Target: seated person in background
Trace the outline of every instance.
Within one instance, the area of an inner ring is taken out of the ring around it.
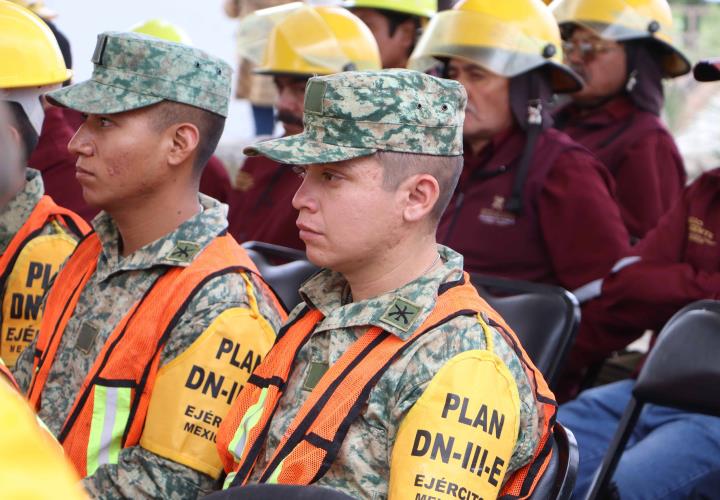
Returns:
[[[276,345],[253,374],[221,426],[218,446],[227,474],[226,487],[259,482],[326,486],[358,498],[448,496],[494,498],[502,491],[530,490],[550,453],[545,443],[552,430],[555,408],[552,394],[506,324],[479,296],[463,271],[463,256],[435,242],[436,225],[452,194],[462,167],[462,123],[467,97],[461,85],[409,70],[346,73],[309,79],[304,106],[304,133],[260,143],[246,150],[250,154],[263,154],[282,164],[296,165],[303,181],[292,202],[299,212],[297,223],[311,262],[325,268],[299,290],[304,300],[293,312]]]
[[[720,168],[705,174],[688,187],[679,201],[633,250],[633,257],[621,261],[616,268],[598,287],[600,295],[584,307],[582,324],[570,362],[571,381],[578,380],[587,364],[600,360],[631,342],[648,329],[659,331],[672,315],[687,304],[702,299],[720,299],[720,252],[717,236],[720,232]],[[644,409],[627,449],[621,459],[614,477],[621,498],[683,498],[707,475],[720,469],[720,418],[651,405]],[[625,380],[582,392],[578,398],[560,407],[558,419],[576,435],[580,453],[580,470],[575,492],[580,499],[586,490],[609,445],[631,395],[633,380]],[[703,80],[720,79],[720,69],[705,62],[695,72]]]
[[[556,126],[592,152],[603,162],[615,180],[616,194],[623,220],[633,241],[639,239],[657,224],[659,219],[680,197],[686,181],[686,175],[682,159],[672,136],[660,119],[664,100],[662,78],[675,78],[690,71],[690,64],[682,53],[671,44],[672,16],[667,0],[561,0],[553,4],[553,11],[560,26],[566,63],[584,79],[584,87],[571,95],[572,103],[562,108],[556,117]]]
[[[223,131],[230,92],[230,66],[192,47],[132,33],[107,32],[99,35],[93,58],[94,67],[92,79],[46,94],[49,103],[70,107],[87,115],[68,147],[78,158],[78,176],[86,202],[104,210],[93,222],[94,232],[83,240],[64,266],[47,295],[39,336],[20,356],[14,374],[36,411],[64,448],[91,495],[109,498],[195,498],[210,491],[222,468],[213,443],[221,421],[245,381],[273,343],[284,314],[244,251],[227,233],[226,206],[198,192],[199,178]]]
[[[406,68],[409,57],[415,46],[422,28],[437,12],[437,0],[346,0],[343,5],[347,7],[369,27],[379,46],[383,68]]]
[[[547,112],[547,102],[553,92],[576,91],[581,85],[573,72],[561,64],[559,30],[548,8],[537,0],[508,0],[501,2],[466,0],[457,4],[452,10],[440,12],[428,26],[411,58],[410,67],[424,70],[442,64],[447,77],[460,82],[467,89],[469,101],[464,123],[465,167],[454,196],[438,227],[438,241],[462,253],[467,271],[564,286],[571,290],[605,275],[614,262],[626,254],[629,242],[612,190],[612,180],[606,169],[583,147],[552,127],[552,119]]]
[[[380,58],[377,45],[368,28],[355,16],[345,9],[338,7],[317,7],[295,4],[285,10],[284,16],[278,16],[278,8],[261,10],[241,20],[239,47],[253,47],[259,45],[243,38],[257,35],[257,25],[271,26],[270,31],[264,34],[266,41],[261,44],[265,49],[262,54],[246,54],[247,58],[255,59],[258,65],[254,73],[272,75],[277,91],[276,106],[279,120],[283,125],[286,137],[303,132],[302,113],[307,80],[313,75],[328,75],[348,69],[380,69]],[[240,242],[255,240],[305,250],[295,223],[297,212],[292,205],[292,198],[300,184],[298,177],[289,169],[268,158],[252,157],[246,159],[237,175],[234,189],[229,202],[229,231]],[[276,21],[274,26],[268,20],[269,15]]]
[[[60,498],[72,500],[78,500],[87,498],[82,490],[76,473],[63,455],[61,450],[44,429],[40,427],[32,411],[17,390],[17,384],[0,356],[0,464],[0,498]],[[23,178],[20,159],[21,155],[21,147],[9,132],[11,126],[5,103],[0,100],[0,206],[4,206],[15,195],[13,187],[17,185],[17,180]]]
[[[0,205],[0,356],[12,368],[19,355],[33,340],[37,334],[42,318],[41,302],[47,288],[62,264],[75,248],[78,240],[89,231],[89,227],[81,217],[57,204],[50,196],[45,195],[43,181],[38,171],[27,168],[27,162],[37,143],[39,130],[43,123],[43,111],[40,99],[43,93],[60,86],[72,73],[66,68],[54,36],[48,27],[29,11],[15,4],[3,1],[0,5],[0,80],[0,108],[4,118],[0,126],[0,134],[5,142],[11,142],[14,148],[0,151],[1,198]]]

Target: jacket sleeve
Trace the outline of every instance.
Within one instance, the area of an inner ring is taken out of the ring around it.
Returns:
[[[96,498],[147,498],[194,499],[209,493],[218,486],[215,479],[204,473],[154,453],[138,444],[121,450],[117,464],[101,465],[94,474],[83,479],[84,486]],[[245,282],[236,274],[220,276],[208,282],[204,289],[194,297],[170,337],[162,352],[161,363],[163,367],[185,353],[222,313],[233,308],[249,308]],[[280,321],[272,312],[272,305],[258,304],[261,314],[274,316],[266,318],[276,331]],[[258,302],[266,302],[258,292]],[[213,452],[215,448],[214,442],[210,442]]]
[[[656,130],[646,134],[639,140],[626,149],[622,159],[615,171],[616,193],[621,209],[622,217],[633,238],[641,239],[655,227],[661,216],[665,213],[681,198],[686,179],[684,165],[672,137],[665,130]]]
[[[538,216],[544,240],[553,266],[562,286],[572,290],[604,276],[620,258],[626,255],[629,250],[629,237],[621,218],[617,204],[612,194],[612,181],[605,169],[600,163],[584,151],[571,151],[560,156],[548,174],[538,200]]]
[[[583,320],[568,363],[568,373],[579,377],[587,367],[604,359],[613,352],[623,348],[638,338],[648,329],[658,331],[677,310],[696,300],[720,297],[720,273],[697,270],[687,262],[683,262],[687,238],[688,203],[695,196],[698,186],[693,185],[647,236],[631,251],[641,259],[604,278],[600,296],[584,305],[582,313]]]

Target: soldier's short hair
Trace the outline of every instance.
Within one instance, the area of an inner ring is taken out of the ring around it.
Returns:
[[[172,101],[163,101],[152,107],[153,124],[158,131],[165,131],[169,126],[179,123],[187,122],[197,126],[199,133],[199,140],[193,167],[195,173],[200,174],[215,150],[224,130],[225,118],[217,114],[189,105]]]
[[[439,197],[431,213],[431,221],[436,225],[449,204],[458,182],[462,170],[463,162],[463,156],[437,156],[409,153],[381,151],[376,153],[376,157],[383,168],[383,175],[382,188],[391,191],[396,190],[402,182],[411,176],[421,174],[428,174],[434,177],[439,185]]]

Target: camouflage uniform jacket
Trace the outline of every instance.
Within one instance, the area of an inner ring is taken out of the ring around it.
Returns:
[[[401,421],[422,394],[432,378],[445,363],[463,351],[487,348],[482,328],[474,317],[459,316],[428,332],[410,348],[385,372],[371,392],[367,406],[350,428],[333,465],[317,484],[340,490],[354,497],[378,499],[387,497],[392,449]],[[316,327],[313,335],[299,352],[292,373],[271,424],[264,451],[260,455],[250,482],[257,481],[284,433],[309,394],[303,387],[312,363],[332,364],[371,326],[377,326],[404,339],[413,334],[413,328],[406,332],[380,321],[396,297],[402,297],[421,307],[419,314],[414,318],[413,325],[420,325],[434,308],[440,284],[460,280],[463,266],[462,256],[443,246],[438,246],[444,265],[398,289],[365,301],[347,303],[349,288],[347,282],[340,274],[324,270],[304,284],[300,292],[307,306],[320,310],[325,317]],[[521,401],[520,429],[506,477],[531,460],[541,432],[538,411],[530,383],[514,351],[497,331],[493,331],[495,353],[505,362],[516,381]],[[301,311],[301,304],[291,313],[290,322]]]
[[[203,211],[183,223],[171,233],[125,257],[121,255],[118,229],[109,215],[103,212],[94,219],[93,225],[103,245],[96,270],[81,294],[75,312],[67,324],[56,358],[44,389],[39,415],[55,435],[60,431],[83,381],[106,340],[134,303],[141,298],[166,266],[188,266],[195,254],[184,264],[168,258],[179,242],[194,241],[202,249],[227,229],[227,206],[200,194]],[[168,499],[195,498],[212,490],[214,481],[204,474],[156,455],[138,446],[122,449],[117,464],[101,465],[94,474],[83,480],[84,485],[93,496],[100,498],[164,498]],[[240,275],[232,273],[212,279],[197,293],[171,334],[161,356],[161,365],[171,361],[191,345],[224,310],[236,307],[249,307],[245,283]],[[251,275],[261,313],[277,331],[281,321],[271,299],[256,292],[263,289]],[[33,345],[18,360],[15,375],[22,389],[27,391],[31,376]],[[87,354],[75,347],[83,323],[89,323],[97,329],[98,333]]]
[[[0,210],[0,254],[4,253],[11,241],[28,219],[38,203],[44,194],[44,185],[40,173],[36,170],[28,168],[26,176],[27,181],[23,190],[16,194],[10,202]],[[64,231],[60,225],[56,224],[47,224],[38,235],[43,235],[61,233],[66,234],[74,239],[78,239],[73,233]]]

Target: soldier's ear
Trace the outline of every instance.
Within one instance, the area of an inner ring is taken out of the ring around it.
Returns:
[[[411,176],[401,183],[400,189],[402,190],[405,205],[403,209],[403,217],[406,222],[418,222],[429,217],[438,200],[440,193],[440,189],[439,184],[436,178],[429,174],[425,173]]]
[[[168,163],[173,166],[181,165],[187,162],[192,163],[197,151],[200,139],[200,134],[197,126],[187,121],[182,123],[178,123],[168,128],[166,132],[169,134],[170,146],[168,153]]]

